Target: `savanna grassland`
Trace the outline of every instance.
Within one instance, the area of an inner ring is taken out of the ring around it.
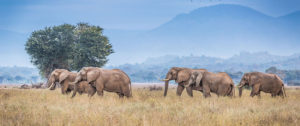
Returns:
[[[175,89],[170,89],[167,97],[163,97],[163,91],[150,91],[146,89],[140,89],[134,88],[132,99],[119,99],[117,94],[105,92],[103,97],[95,96],[89,99],[86,94],[78,95],[72,100],[69,95],[62,95],[59,89],[52,91],[44,89],[30,89],[26,90],[16,89],[0,89],[0,126],[21,125],[28,125],[32,126],[39,125],[63,126],[61,125],[80,126],[88,125],[107,126],[105,125],[122,126],[124,125],[133,126],[145,125],[156,126],[164,125],[175,126],[220,125],[224,126],[245,125],[284,125],[300,125],[300,90],[290,89],[286,90],[288,96],[285,100],[279,97],[275,98],[271,98],[269,94],[262,93],[261,99],[249,97],[250,91],[244,90],[243,97],[239,98],[218,97],[214,95],[210,98],[204,99],[201,93],[194,91],[194,97],[190,99],[185,92],[182,97],[175,96]],[[236,95],[238,94],[236,89]]]

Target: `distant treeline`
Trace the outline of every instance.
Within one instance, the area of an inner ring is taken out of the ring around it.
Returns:
[[[149,83],[156,82],[160,82],[159,79],[163,79],[168,71],[170,67],[153,66],[149,66],[141,64],[126,64],[128,65],[123,65],[119,67],[121,69],[127,73],[130,77],[133,83],[134,82],[144,82]],[[38,72],[38,70],[34,68],[20,67],[0,67],[0,84],[30,83],[45,82],[46,80],[41,79],[41,77]],[[271,67],[265,70],[265,72],[269,73],[273,73],[279,75],[285,83],[291,86],[300,86],[300,70],[280,70],[275,67]],[[244,72],[240,71],[226,70],[225,72],[229,74],[232,78],[234,80],[235,84],[238,84],[240,80],[244,73]],[[213,71],[216,72],[220,72],[218,71]]]
[[[38,70],[35,68],[22,67],[18,67],[14,66],[16,67],[0,67],[0,83],[3,84],[20,83],[34,83],[42,81],[39,74]]]
[[[273,73],[279,75],[280,77],[284,82],[285,83],[289,85],[290,86],[300,86],[300,70],[280,70],[275,67],[272,67],[266,70],[267,73]]]

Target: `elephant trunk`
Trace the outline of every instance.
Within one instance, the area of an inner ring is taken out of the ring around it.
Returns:
[[[239,97],[243,96],[242,95],[243,87],[245,85],[240,83],[239,87],[238,85],[239,89]]]
[[[166,96],[168,91],[169,81],[171,80],[172,76],[169,72],[168,72],[165,79],[162,81],[165,81],[165,85],[164,96]]]
[[[235,97],[235,88],[234,84],[230,84],[230,89],[228,94],[230,95],[228,96]]]
[[[51,76],[48,81],[47,84],[47,85],[51,85],[49,87],[50,90],[55,90],[56,85],[55,80],[52,76]]]
[[[75,97],[78,89],[77,84],[75,84],[74,87],[73,93],[71,98]]]
[[[167,80],[166,82],[165,80],[165,85],[164,96],[168,95],[167,94],[169,84],[169,80]]]
[[[74,82],[73,82],[70,84],[75,86],[74,87],[73,93],[71,98],[75,97],[78,89],[79,81],[81,80],[81,76],[77,76]]]
[[[284,86],[283,84],[282,89],[283,97],[287,97]]]
[[[55,90],[56,86],[56,83],[54,82],[50,85],[49,89],[51,90]]]

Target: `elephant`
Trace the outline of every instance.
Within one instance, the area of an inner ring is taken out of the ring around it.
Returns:
[[[182,93],[185,88],[186,88],[187,94],[191,97],[193,97],[193,93],[192,90],[196,90],[201,92],[202,90],[202,88],[198,86],[193,85],[189,84],[188,86],[188,81],[190,78],[192,72],[195,71],[204,72],[208,70],[204,69],[193,69],[181,67],[172,67],[168,72],[164,80],[161,81],[165,81],[165,85],[164,96],[168,95],[167,94],[169,82],[171,80],[175,80],[176,83],[178,83],[177,90],[177,96],[181,96]]]
[[[240,98],[242,95],[242,91],[244,86],[247,85],[253,88],[252,89],[250,96],[253,97],[256,95],[260,98],[260,91],[262,91],[266,93],[271,93],[272,98],[273,97],[277,96],[286,97],[283,81],[278,76],[274,74],[270,74],[259,72],[248,72],[250,73],[245,73],[242,78],[238,87],[239,87],[239,94]]]
[[[96,88],[91,85],[86,81],[83,81],[79,82],[79,84],[77,88],[77,91],[80,95],[84,93],[87,93],[89,97],[92,97],[96,92]],[[69,84],[69,88],[72,90],[74,90],[75,85],[71,84]]]
[[[50,75],[49,79],[48,80],[47,85],[48,85],[50,90],[55,90],[56,84],[57,81],[61,86],[61,90],[62,94],[68,94],[73,90],[69,88],[69,83],[74,81],[76,77],[77,74],[64,69],[55,69]]]
[[[131,81],[127,74],[121,70],[119,69],[115,69],[109,70],[96,67],[83,67],[77,74],[75,81],[70,84],[72,84],[76,85],[75,86],[73,93],[72,98],[75,96],[78,89],[79,84],[78,82],[82,81],[86,81],[93,86],[96,87],[97,93],[99,96],[103,96],[103,91],[114,92],[118,94],[120,98],[124,97],[124,96],[128,97],[132,97],[132,92]]]
[[[201,71],[194,71],[191,76],[188,82],[188,86],[194,83],[198,86],[202,87],[204,97],[206,98],[211,96],[210,93],[211,92],[218,94],[216,95],[219,96],[228,96],[233,97],[235,93],[234,92],[235,88],[234,87],[234,83],[232,79],[228,74],[224,72],[214,73],[206,71],[205,72]]]

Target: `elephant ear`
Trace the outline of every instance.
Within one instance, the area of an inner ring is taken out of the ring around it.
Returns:
[[[184,81],[188,81],[190,78],[191,72],[187,70],[182,70],[178,72],[177,75],[176,82],[179,83],[183,82]]]
[[[59,82],[61,85],[61,81],[62,82],[68,77],[69,73],[65,72],[62,72],[59,77]]]
[[[58,70],[56,70],[52,72],[51,76],[53,76],[58,77],[59,75],[59,74]]]
[[[87,80],[88,82],[92,82],[97,80],[96,79],[100,76],[100,71],[95,69],[91,70],[86,72]]]
[[[260,82],[259,78],[255,75],[249,75],[248,78],[249,82],[249,86],[251,86],[255,84],[258,84]]]
[[[197,72],[196,81],[196,87],[198,87],[199,86],[202,79],[203,75],[204,72],[199,72],[198,74]]]

